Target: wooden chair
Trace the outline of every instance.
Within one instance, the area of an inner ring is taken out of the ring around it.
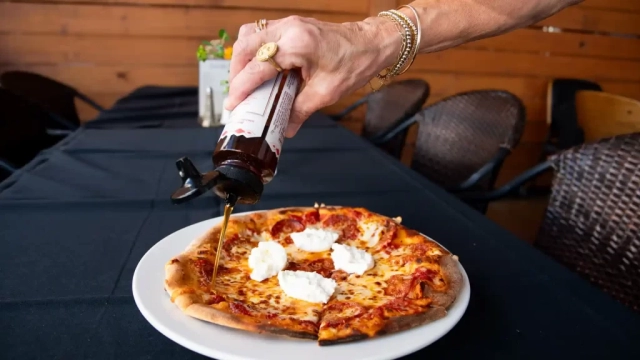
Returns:
[[[339,121],[357,108],[365,104],[367,107],[361,136],[372,141],[392,128],[409,119],[421,110],[429,95],[430,89],[428,83],[420,79],[409,79],[393,82],[376,92],[370,93],[355,102],[339,113],[331,116],[334,120]],[[393,138],[387,139],[382,143],[376,142],[376,145],[399,160],[401,156],[408,130],[397,133]]]
[[[577,91],[576,98],[576,109],[578,122],[583,131],[585,142],[593,142],[603,138],[640,131],[640,101],[604,92],[588,91]]]
[[[76,109],[75,100],[77,98],[83,101],[98,111],[103,111],[104,109],[94,101],[74,88],[44,76],[38,74],[22,71],[10,71],[0,74],[0,85],[5,88],[21,96],[34,102],[51,115],[46,126],[50,129],[55,129],[72,130],[76,128],[80,125],[80,119]]]
[[[601,139],[591,143],[583,144],[556,154],[517,177],[499,189],[486,193],[468,193],[459,195],[467,201],[491,201],[503,198],[544,173],[553,172],[552,191],[547,209],[534,245],[538,248],[585,278],[624,304],[640,313],[640,132]]]
[[[542,154],[539,160],[544,161],[546,157],[559,151],[584,143],[583,135],[576,118],[576,93],[581,90],[602,91],[600,85],[591,81],[579,79],[567,79],[561,78],[552,80],[548,83],[547,94],[547,123],[549,127],[549,131],[545,140]]]
[[[526,119],[525,109],[521,100],[511,93],[500,90],[477,90],[459,94],[446,98],[427,107],[413,117],[373,141],[382,143],[392,138],[399,132],[406,131],[413,123],[418,123],[418,132],[411,167],[435,183],[453,193],[472,189],[488,191],[493,188],[498,173],[505,159],[519,142],[523,132]],[[473,204],[476,209],[485,213],[487,204]]]

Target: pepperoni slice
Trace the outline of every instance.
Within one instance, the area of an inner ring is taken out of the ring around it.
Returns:
[[[325,226],[327,226],[337,228],[342,228],[356,220],[348,216],[340,214],[331,214],[330,216],[326,218],[323,222]]]
[[[349,320],[362,315],[366,313],[366,309],[362,306],[354,302],[344,301],[337,301],[327,305],[324,309],[322,315],[322,321],[325,326],[330,327],[336,327],[346,323]]]
[[[305,320],[301,320],[303,321],[299,321],[300,326],[304,329],[311,333],[317,333],[318,329],[318,325],[313,321]]]
[[[316,272],[324,277],[329,277],[334,269],[334,265],[332,259],[328,258],[323,258],[305,262],[297,263],[293,262],[289,263],[286,269],[288,270],[297,271]]]
[[[337,271],[333,271],[331,275],[331,278],[336,281],[346,281],[349,276],[349,274],[343,270],[335,270]]]
[[[304,224],[309,225],[315,224],[319,222],[320,220],[319,212],[315,210],[307,212],[303,215]]]
[[[351,213],[355,219],[359,220],[363,218],[364,217],[363,213],[357,210],[351,210]]]
[[[387,317],[392,317],[400,315],[406,315],[421,312],[422,308],[414,303],[410,300],[402,298],[396,298],[382,305],[382,309]]]
[[[427,255],[429,251],[429,247],[427,244],[423,243],[418,243],[416,244],[411,244],[409,247],[409,252],[417,257],[423,257]]]
[[[428,281],[433,283],[435,278],[438,276],[438,272],[434,270],[421,267],[416,269],[413,275],[416,280],[421,281]]]
[[[302,222],[302,218],[295,216],[301,220],[293,218],[282,219],[272,226],[271,230],[271,234],[273,237],[277,237],[282,234],[289,234],[295,232],[300,232],[304,230],[306,226]]]
[[[230,303],[230,308],[232,312],[249,316],[251,315],[251,311],[246,305],[236,301]]]
[[[387,286],[384,290],[386,295],[393,296],[393,297],[402,298],[408,295],[412,288],[413,284],[414,278],[410,276],[406,276],[397,274],[393,276],[387,280]]]
[[[332,228],[336,230],[342,230],[342,235],[344,239],[350,240],[354,240],[358,238],[359,232],[357,220],[353,217],[348,216],[340,214],[332,214],[323,221],[324,226]]]
[[[388,252],[390,252],[400,246],[394,241],[397,237],[398,230],[397,226],[394,222],[388,221],[385,224],[379,243],[379,248],[383,249]]]
[[[213,267],[214,269],[213,263],[206,259],[202,258],[198,258],[193,260],[193,265],[196,270],[198,281],[202,287],[207,286],[210,284],[213,272]]]
[[[216,294],[212,294],[205,300],[205,304],[210,305],[218,304],[219,303],[223,301],[224,301],[224,297],[221,296]]]
[[[238,234],[234,234],[229,236],[225,237],[223,245],[223,250],[225,251],[229,251],[235,246],[238,241],[240,241],[240,237]],[[216,244],[218,240],[216,237]]]

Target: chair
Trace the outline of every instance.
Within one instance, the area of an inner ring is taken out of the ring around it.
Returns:
[[[640,132],[612,137],[581,145],[557,154],[517,177],[501,188],[488,193],[469,193],[462,195],[467,201],[489,201],[499,199],[542,174],[554,170],[552,190],[545,216],[535,242],[536,247],[579,274],[621,302],[640,312]]]
[[[548,83],[547,98],[547,123],[549,126],[549,131],[545,140],[542,154],[539,161],[543,161],[549,156],[561,150],[567,149],[577,145],[582,144],[584,140],[582,131],[578,124],[576,112],[576,93],[582,90],[601,91],[601,85],[591,81],[578,79],[554,79]]]
[[[67,85],[41,75],[33,73],[21,71],[9,71],[0,75],[0,85],[34,102],[51,114],[46,127],[53,129],[76,129],[80,124],[80,120],[74,100],[78,98],[99,111],[105,110],[94,101],[77,90]]]
[[[526,112],[521,100],[509,92],[498,90],[478,90],[454,95],[429,106],[412,118],[376,140],[382,142],[394,136],[395,132],[408,128],[414,123],[418,123],[418,132],[411,167],[435,183],[452,192],[466,191],[472,189],[488,191],[493,188],[495,180],[503,162],[520,140],[526,120]],[[486,204],[473,204],[480,212],[486,212]]]
[[[359,107],[366,104],[366,111],[362,133],[363,137],[370,140],[410,118],[420,110],[428,98],[430,90],[428,83],[419,79],[409,79],[390,83],[378,91],[370,93],[355,102],[339,113],[331,116],[337,122]],[[396,158],[400,158],[408,130],[388,139],[383,143],[377,143],[378,146]]]
[[[6,89],[0,87],[0,181],[7,177],[18,168],[22,167],[30,161],[41,151],[52,146],[59,141],[62,137],[49,134],[44,124],[48,121],[49,116],[46,112],[20,96]]]
[[[582,128],[585,142],[593,142],[600,139],[628,133],[640,132],[640,101],[604,92],[588,91],[583,91],[576,92],[576,113],[579,126]]]

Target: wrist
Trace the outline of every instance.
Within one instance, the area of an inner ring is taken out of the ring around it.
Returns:
[[[386,18],[380,17],[371,17],[361,21],[361,26],[368,35],[367,37],[376,55],[373,65],[376,69],[376,72],[380,72],[386,68],[395,65],[402,46],[402,38],[394,22]]]

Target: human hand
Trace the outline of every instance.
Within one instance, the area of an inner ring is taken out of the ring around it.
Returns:
[[[313,112],[337,102],[341,97],[354,91],[363,86],[379,72],[394,62],[401,44],[400,38],[393,23],[381,18],[370,18],[360,22],[342,24],[323,22],[315,19],[292,16],[287,18],[269,21],[266,29],[256,32],[254,23],[243,25],[233,48],[229,78],[229,94],[224,106],[228,110],[232,110],[261,84],[277,75],[277,70],[270,63],[258,61],[255,57],[257,51],[263,43],[274,42],[278,44],[278,52],[273,58],[276,63],[284,69],[300,68],[303,81],[303,88],[294,102],[286,134],[287,138],[294,136],[302,124]]]

